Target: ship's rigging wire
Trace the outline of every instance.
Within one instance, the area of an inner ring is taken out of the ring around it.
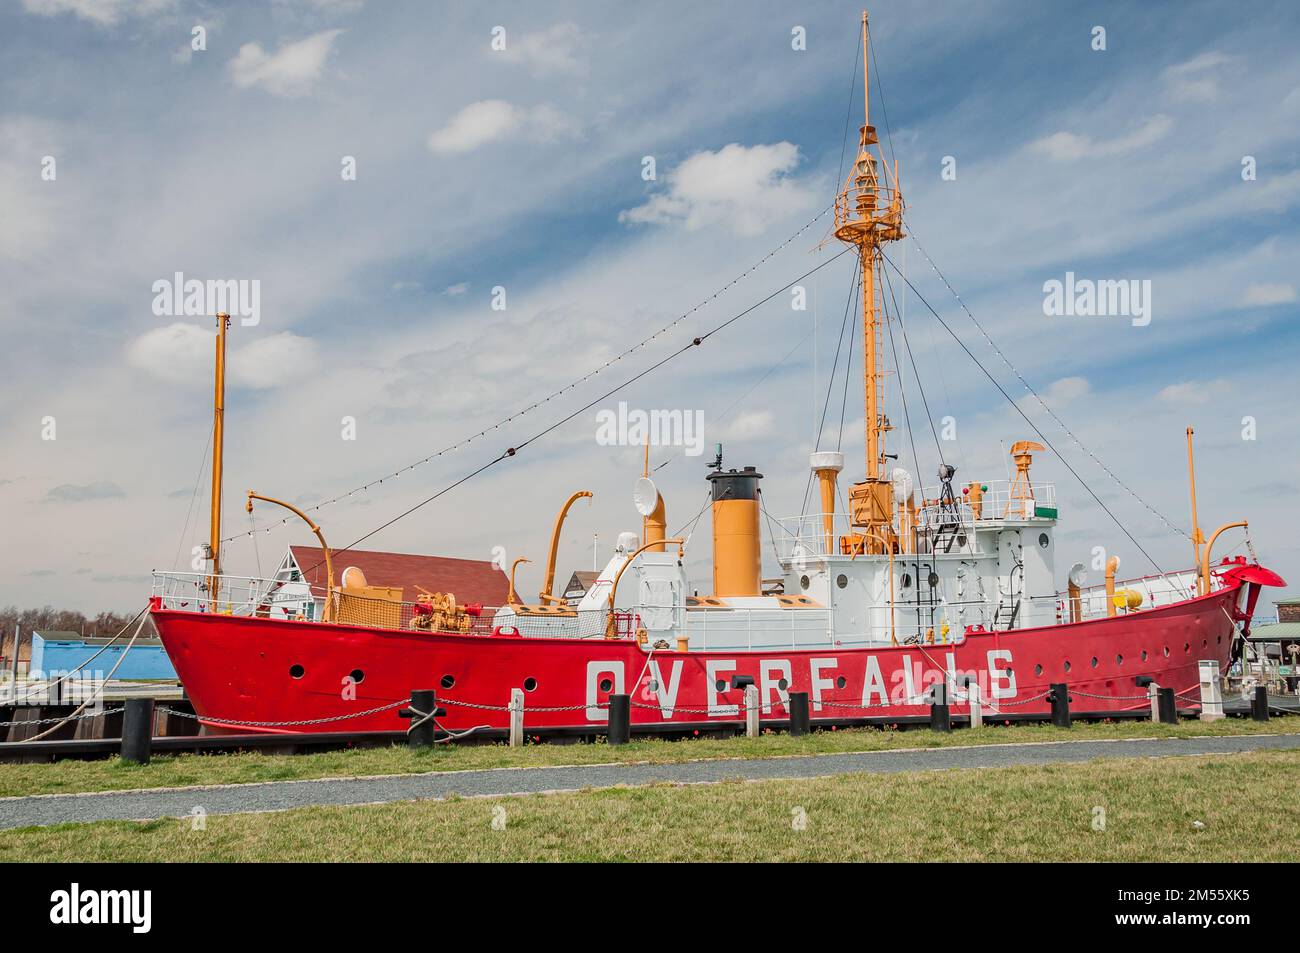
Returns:
[[[28,738],[21,739],[19,743],[28,743],[40,740],[48,736],[70,721],[75,719],[94,701],[101,695],[137,640],[145,623],[144,610],[138,616],[140,620],[131,638],[116,661],[112,668],[87,699],[71,713],[61,721],[47,729]]]
[[[715,419],[719,422],[725,420],[733,410],[749,397],[753,392],[792,357],[813,335],[814,329],[810,328],[801,339],[742,394],[730,403]],[[655,473],[685,455],[686,447],[681,447],[677,452],[651,468],[651,473]]]
[[[849,340],[849,350],[846,357],[845,371],[841,404],[841,409],[836,446],[837,451],[842,451],[842,442],[848,397],[848,390],[850,379],[849,369],[851,368],[855,343],[857,338],[857,334],[851,334]],[[859,291],[861,286],[857,286]]]
[[[906,390],[903,378],[902,366],[899,361],[893,330],[892,314],[885,308],[885,321],[891,353],[898,373],[899,385],[898,389],[909,443],[912,451],[914,469],[919,483],[921,472],[908,405],[906,398]],[[939,457],[942,463],[942,451]]]
[[[890,150],[890,159],[892,163],[896,158],[892,136],[892,130],[890,126],[880,70],[874,43],[868,30],[868,43],[870,56],[875,72],[876,80],[875,85],[880,101],[883,116],[885,123]]]
[[[935,443],[937,455],[941,464],[946,463],[942,446],[934,423],[934,419],[929,407],[928,400],[910,345],[906,330],[900,319],[900,332],[903,339],[904,347],[909,359],[918,391],[921,397],[928,423]],[[900,312],[888,271],[882,269],[887,289],[896,315]],[[900,393],[905,392],[904,378],[905,373],[895,351],[895,366],[898,372]],[[922,478],[914,443],[913,444],[914,462],[917,468],[917,479]],[[891,326],[890,330],[891,352],[894,348]],[[913,439],[909,421],[908,426],[909,441]],[[904,400],[904,412],[906,418],[906,405]]]
[[[506,459],[514,457],[517,453],[576,417],[692,349],[700,346],[712,336],[722,331],[795,285],[828,266],[853,249],[851,245],[843,249],[736,314],[607,391],[539,431],[524,441],[504,451],[484,464],[343,547],[331,551],[335,555],[347,551]],[[305,571],[304,575],[323,565],[323,559]]]
[[[912,230],[909,236],[935,273],[953,296],[988,344],[1034,399],[1080,450],[1096,464],[1120,487],[1174,532],[1190,540],[1189,534],[1173,523],[1143,499],[1125,483],[1091,451],[1081,441],[1046,403],[998,347],[927,253]]]
[[[677,531],[671,534],[672,537],[683,538],[688,542],[691,535],[693,535],[696,525],[704,513],[709,507],[712,501],[711,488],[706,494],[704,504],[694,517],[685,524]],[[682,534],[689,526],[689,531],[684,538]]]
[[[882,250],[881,256],[895,271],[927,309],[953,338],[972,361],[994,385],[1006,400],[1029,425],[1049,449],[1060,461],[1128,539],[1163,577],[1167,574],[1081,476],[1053,445],[1041,428],[1021,408],[991,372],[986,368],[942,317],[912,283]],[[988,339],[996,351],[996,346]]]
[[[853,67],[850,76],[849,93],[846,110],[841,152],[837,172],[837,182],[843,181],[843,168],[847,145],[847,138],[850,125],[851,113],[857,84],[861,47],[856,38],[854,43],[855,51]]]
[[[793,242],[835,207],[833,201],[787,238],[747,269],[671,322],[584,375],[476,433],[460,440],[384,476],[308,507],[303,508],[305,512],[313,512],[381,484],[387,479],[392,479],[479,439],[559,397],[593,378],[674,328],[693,314],[706,307],[755,271]],[[267,525],[266,530],[291,522],[296,517],[286,516]],[[221,539],[223,544],[249,535],[247,531]]]
[[[856,295],[860,288],[860,261],[854,267],[849,293],[846,297],[846,303],[831,372],[828,377],[826,393],[814,445],[814,452],[818,451],[825,428],[825,421],[839,366],[839,360],[849,322],[849,316],[855,309]],[[807,479],[800,514],[806,513],[812,482],[813,474],[810,469]],[[846,360],[845,373],[845,382],[847,387],[849,368]],[[841,417],[841,437],[842,435],[843,411]],[[850,334],[850,345],[854,337]],[[853,247],[846,245],[846,250]]]
[[[215,421],[213,426],[209,428],[208,439],[201,457],[199,468],[194,485],[194,490],[187,508],[185,521],[172,562],[173,569],[179,561],[181,552],[188,536],[189,528],[193,517],[195,503],[198,497],[199,489],[203,481],[203,473],[211,446],[215,425]]]

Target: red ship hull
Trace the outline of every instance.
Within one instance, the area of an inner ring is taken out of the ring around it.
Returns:
[[[153,621],[199,716],[249,722],[299,722],[353,715],[407,698],[413,689],[435,689],[448,714],[439,723],[448,730],[508,727],[507,705],[512,689],[524,688],[527,728],[598,729],[609,720],[605,706],[611,693],[631,694],[633,725],[728,726],[743,723],[742,690],[730,688],[733,676],[751,676],[760,691],[763,718],[786,719],[785,692],[809,692],[814,721],[927,714],[926,690],[938,681],[961,687],[968,675],[980,684],[985,714],[1046,712],[1049,684],[1064,682],[1075,695],[1073,710],[1100,713],[1143,709],[1147,704],[1135,678],[1144,675],[1194,701],[1200,660],[1214,660],[1222,672],[1229,663],[1243,584],[1234,581],[1202,597],[1136,613],[1057,626],[993,632],[970,631],[957,642],[864,649],[827,647],[815,650],[652,652],[629,639],[600,640],[426,633],[153,608]],[[408,723],[393,709],[341,721],[263,729],[280,731],[403,730]],[[951,698],[955,714],[967,709],[959,690]]]

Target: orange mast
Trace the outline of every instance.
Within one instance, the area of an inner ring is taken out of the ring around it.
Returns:
[[[876,299],[877,272],[882,266],[880,246],[903,238],[902,222],[903,204],[895,166],[892,185],[882,184],[871,146],[879,147],[879,138],[869,120],[869,47],[868,16],[865,10],[862,15],[864,99],[864,125],[860,128],[859,153],[835,204],[835,238],[858,247],[861,276],[865,413],[865,479],[850,489],[849,502],[852,525],[867,531],[853,542],[867,552],[882,553],[893,550],[898,540],[893,525],[891,483],[884,476],[884,435],[891,427],[882,409],[884,376],[879,345],[881,318]]]
[[[216,599],[221,570],[220,549],[223,470],[225,383],[226,339],[231,320],[228,314],[220,312],[217,316],[217,333],[215,341],[215,373],[212,472],[209,555],[212,562],[212,568],[208,583],[209,598]]]

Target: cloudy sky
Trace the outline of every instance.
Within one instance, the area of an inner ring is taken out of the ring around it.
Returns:
[[[176,0],[7,0],[0,9],[0,445],[0,602],[94,610],[138,607],[153,569],[183,567],[207,533],[205,459],[211,428],[211,320],[156,313],[154,283],[183,276],[259,282],[260,322],[231,328],[226,531],[249,531],[244,489],[315,505],[460,442],[460,447],[318,513],[331,544],[343,546],[548,427],[834,256],[825,216],[861,116],[856,3],[444,4],[311,0],[219,4]],[[1296,405],[1300,174],[1300,11],[1292,4],[1173,3],[1060,5],[992,1],[883,3],[871,12],[877,72],[871,115],[901,167],[911,236],[888,254],[1157,562],[1167,568],[1189,564],[1188,512],[1183,429],[1196,427],[1202,525],[1249,518],[1258,555],[1300,588],[1300,433]],[[861,385],[852,383],[840,430],[842,375],[828,381],[852,275],[846,256],[806,278],[807,310],[784,291],[713,337],[368,540],[365,547],[475,557],[530,555],[533,588],[557,508],[577,488],[596,494],[574,508],[562,545],[559,574],[585,567],[638,519],[629,501],[641,451],[597,441],[599,407],[702,411],[707,442],[724,442],[728,465],[760,467],[772,516],[797,515],[828,382],[833,396],[821,446],[843,446],[853,480],[862,476]],[[921,304],[894,288],[931,415],[954,417],[957,438],[942,447],[962,479],[1003,479],[1007,445],[1034,434]],[[1045,453],[1033,472],[1059,486],[1062,568],[1105,545],[1136,575],[1151,569],[1056,456]],[[1044,282],[1077,278],[1151,281],[1150,318],[1044,315]],[[906,436],[897,375],[887,383],[891,450],[929,485],[938,457],[910,365],[904,377],[917,454]],[[675,531],[705,504],[704,459],[664,448],[652,456]],[[267,570],[306,529],[292,524],[230,542],[228,571]],[[922,249],[1073,435],[1045,416],[936,277]],[[688,556],[707,589],[708,531],[701,521]],[[594,372],[674,320],[671,330]],[[1080,444],[1144,501],[1117,485]],[[279,516],[259,507],[260,528]]]

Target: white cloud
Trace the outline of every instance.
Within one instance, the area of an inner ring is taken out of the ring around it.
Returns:
[[[568,75],[579,74],[585,71],[585,65],[577,58],[577,51],[588,39],[574,22],[558,23],[543,31],[519,35],[507,32],[506,49],[496,54],[508,60],[522,64],[538,75],[564,74]]]
[[[445,288],[442,293],[444,295],[454,297],[462,296],[467,293],[470,285],[466,282],[459,282]]]
[[[1052,411],[1057,411],[1090,394],[1092,390],[1090,383],[1085,377],[1073,376],[1056,380],[1039,392],[1043,400]],[[1043,413],[1041,406],[1032,395],[1027,394],[1017,399],[1017,403],[1027,414]]]
[[[178,322],[146,332],[128,345],[127,358],[129,363],[167,383],[176,385],[209,384],[212,377],[212,332],[197,325]],[[316,366],[316,346],[313,340],[287,332],[280,332],[264,337],[259,336],[244,344],[231,348],[228,361],[230,386],[256,389],[268,389],[296,382]]]
[[[314,34],[295,42],[281,45],[274,54],[268,54],[259,43],[253,42],[242,45],[237,55],[227,65],[232,80],[239,89],[261,86],[275,95],[293,97],[306,95],[322,76],[325,63],[337,38],[343,31],[339,29],[331,29]]]
[[[109,26],[128,16],[145,16],[164,11],[174,6],[176,0],[23,0],[24,8],[30,13],[46,16],[56,16],[67,12],[101,26]]]
[[[545,104],[530,108],[516,106],[502,100],[486,100],[469,104],[458,112],[446,125],[430,134],[427,144],[430,150],[439,155],[463,154],[472,151],[487,143],[501,139],[513,133],[534,141],[549,141],[573,133],[576,128],[575,124],[552,106]]]
[[[1122,155],[1151,145],[1163,138],[1174,127],[1173,119],[1163,114],[1152,117],[1128,135],[1108,140],[1100,140],[1066,131],[1058,132],[1033,142],[1029,145],[1030,150],[1058,161],[1071,161],[1083,158],[1102,158]]]
[[[1204,404],[1231,391],[1233,386],[1225,378],[1207,381],[1191,380],[1167,386],[1157,393],[1157,400],[1169,404],[1179,406],[1191,404]]]
[[[1199,102],[1208,102],[1217,99],[1220,93],[1217,72],[1231,61],[1227,56],[1217,51],[1208,51],[1181,63],[1166,68],[1161,76],[1175,98]]]
[[[789,176],[800,160],[798,147],[785,141],[773,144],[748,147],[732,143],[715,152],[704,151],[693,154],[668,175],[667,191],[653,196],[643,205],[620,212],[618,221],[635,224],[658,224],[683,223],[689,231],[726,223],[739,235],[759,235],[771,222],[784,218],[813,201],[812,192]]]
[[[1242,303],[1247,306],[1270,306],[1294,302],[1298,299],[1295,287],[1286,283],[1263,283],[1250,285],[1246,290]]]
[[[1059,379],[1051,384],[1043,395],[1045,401],[1050,404],[1054,401],[1058,403],[1066,403],[1088,395],[1091,390],[1090,384],[1086,378],[1076,376]]]
[[[1245,204],[1250,207],[1273,212],[1284,212],[1300,202],[1300,168],[1280,175],[1265,175],[1262,180],[1242,183],[1248,190]]]
[[[255,339],[234,352],[234,358],[237,364],[232,367],[231,380],[234,385],[257,389],[275,388],[300,380],[316,367],[316,345],[313,340],[286,331]]]
[[[775,426],[775,418],[772,412],[764,410],[758,411],[747,411],[737,415],[733,420],[722,429],[719,439],[737,441],[770,436]]]

